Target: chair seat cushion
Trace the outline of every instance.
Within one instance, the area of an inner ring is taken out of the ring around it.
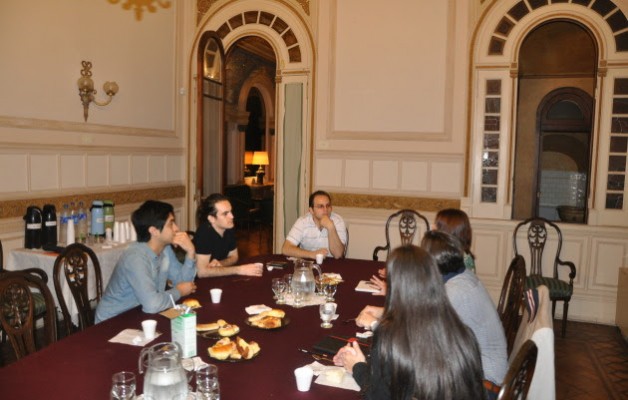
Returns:
[[[41,293],[32,293],[33,298],[34,312],[35,317],[38,317],[46,313],[46,305],[44,297]]]
[[[526,289],[535,288],[541,285],[545,285],[549,290],[551,299],[569,298],[572,295],[573,291],[567,282],[558,279],[540,276],[541,275],[531,275],[526,277]]]

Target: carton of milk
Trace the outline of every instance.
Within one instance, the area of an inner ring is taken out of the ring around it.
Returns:
[[[181,315],[171,320],[171,329],[172,341],[178,343],[181,348],[182,354],[182,358],[187,358],[197,356],[196,316],[196,313],[190,312],[189,313]]]

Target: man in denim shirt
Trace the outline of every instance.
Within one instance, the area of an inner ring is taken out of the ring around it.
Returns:
[[[194,281],[196,270],[194,245],[186,233],[179,230],[174,219],[174,211],[172,205],[158,201],[148,200],[132,214],[132,221],[137,233],[137,242],[131,244],[123,254],[116,266],[102,298],[96,309],[96,324],[140,305],[145,313],[157,313],[171,306],[171,297],[175,300],[194,292],[196,288]],[[178,261],[171,245],[178,246],[187,252],[183,265]],[[166,281],[171,280],[174,287],[166,291]]]

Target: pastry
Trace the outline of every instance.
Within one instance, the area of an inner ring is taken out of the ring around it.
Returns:
[[[271,316],[267,316],[259,320],[252,322],[252,325],[260,328],[267,329],[272,329],[281,327],[282,323],[281,318]]]
[[[218,329],[218,333],[222,336],[226,336],[227,337],[232,336],[238,333],[240,330],[238,326],[233,324],[225,324]]]
[[[181,303],[189,307],[193,308],[197,308],[201,307],[201,306],[198,300],[191,298],[187,298],[189,299],[186,299]]]
[[[220,326],[215,322],[212,323],[198,324],[197,323],[196,330],[200,332],[203,331],[211,331],[218,330]]]

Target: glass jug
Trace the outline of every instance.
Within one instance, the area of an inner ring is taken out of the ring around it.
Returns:
[[[176,342],[162,342],[154,345],[148,348],[143,349],[140,355],[138,368],[140,373],[145,372],[143,390],[144,396],[149,395],[151,399],[158,400],[169,400],[175,398],[180,395],[188,393],[187,379],[186,374],[181,362],[181,349]]]
[[[316,286],[316,282],[313,271],[318,272],[318,278],[321,279],[321,270],[319,266],[312,261],[297,259],[295,262],[294,271],[292,281],[292,289],[294,294],[296,289],[304,292],[303,297],[305,301],[309,300],[315,293]]]

